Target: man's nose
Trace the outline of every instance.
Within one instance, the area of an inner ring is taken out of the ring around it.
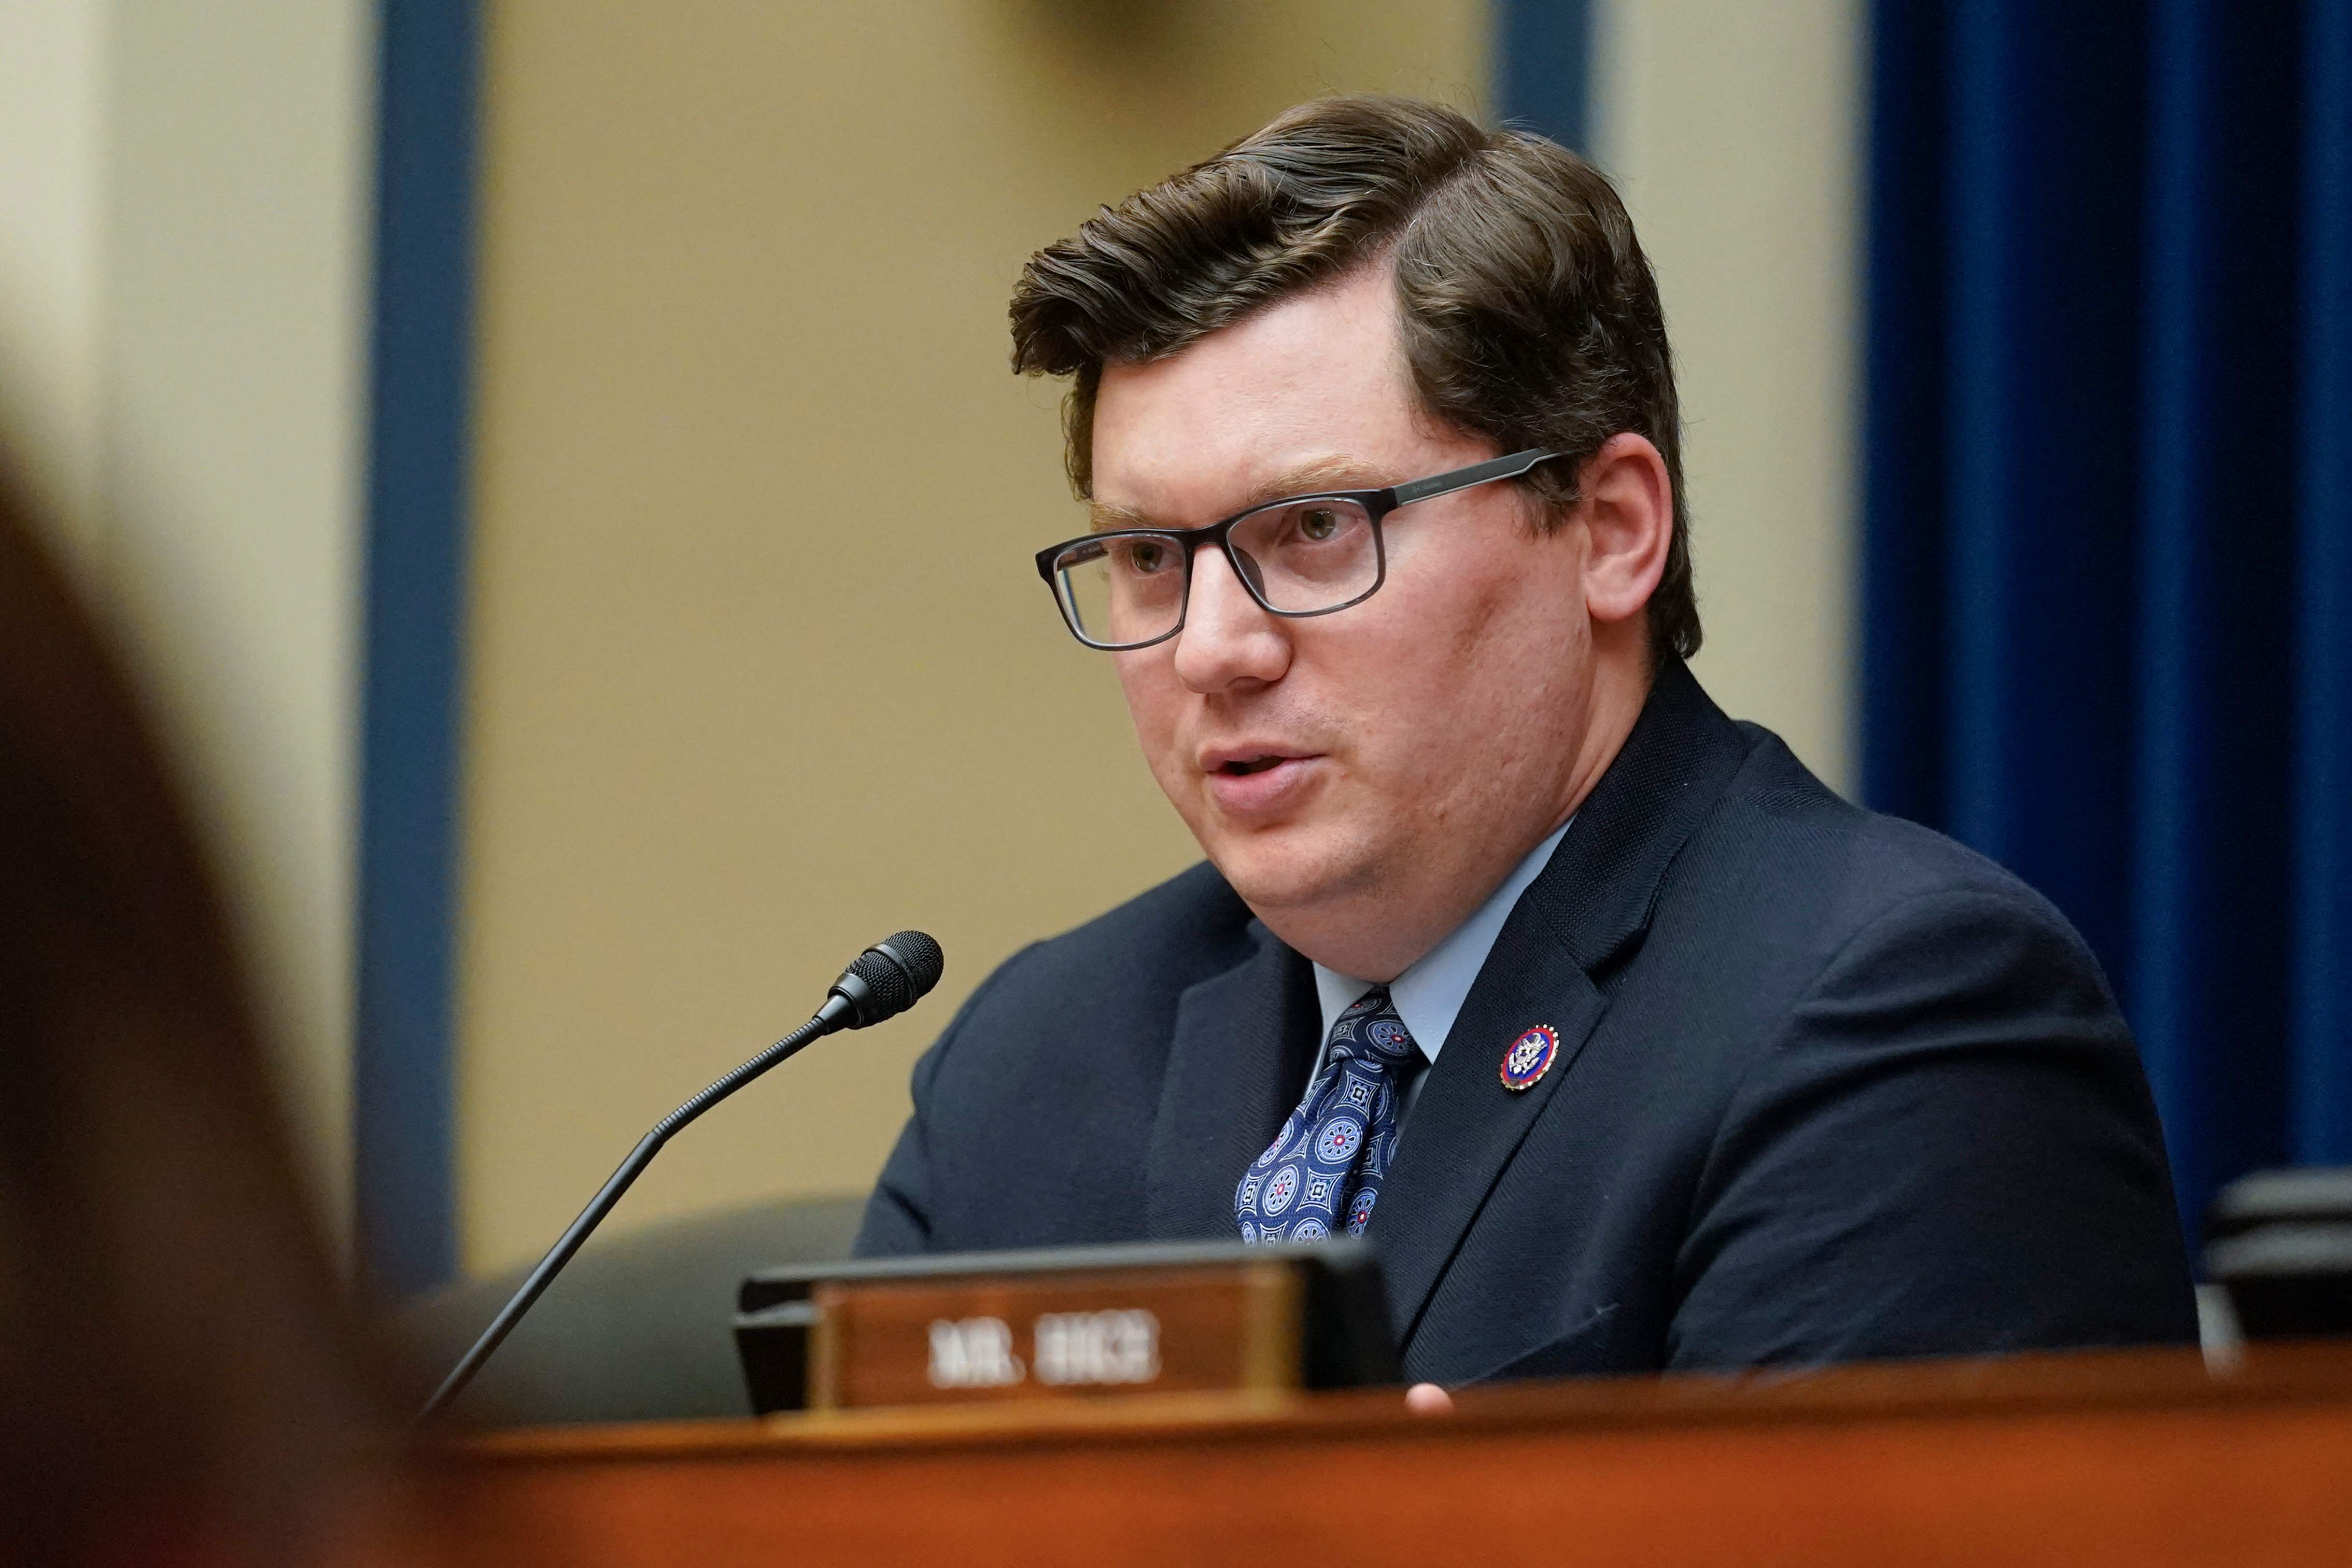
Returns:
[[[1189,688],[1203,694],[1225,690],[1243,682],[1273,682],[1286,672],[1291,651],[1286,623],[1266,612],[1250,594],[1222,551],[1212,548],[1200,549],[1193,561],[1184,627],[1176,640],[1175,671]]]

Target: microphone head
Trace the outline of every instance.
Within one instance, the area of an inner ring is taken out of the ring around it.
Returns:
[[[852,1005],[848,1027],[862,1028],[883,1020],[907,1009],[936,986],[943,972],[943,955],[939,944],[925,933],[904,930],[866,949],[847,967],[833,992]]]
[[[876,945],[873,950],[891,956],[903,967],[913,988],[908,1005],[928,994],[942,977],[944,962],[942,948],[933,937],[919,931],[904,930]]]

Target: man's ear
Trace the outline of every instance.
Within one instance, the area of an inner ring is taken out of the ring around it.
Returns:
[[[1586,527],[1590,543],[1584,578],[1588,612],[1595,622],[1613,625],[1641,613],[1661,581],[1671,540],[1674,514],[1673,486],[1663,455],[1645,436],[1622,432],[1609,439],[1582,470],[1575,515]]]

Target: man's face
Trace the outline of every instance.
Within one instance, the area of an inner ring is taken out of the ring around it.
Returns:
[[[1318,961],[1368,979],[1388,979],[1461,920],[1572,808],[1592,688],[1592,648],[1583,586],[1587,530],[1575,521],[1545,537],[1530,528],[1525,493],[1503,482],[1412,505],[1388,518],[1386,584],[1366,602],[1319,619],[1280,619],[1259,609],[1213,548],[1196,556],[1186,627],[1171,642],[1114,656],[1143,751],[1160,784],[1219,870],[1276,933]],[[1392,485],[1496,456],[1491,443],[1434,425],[1419,408],[1402,354],[1391,277],[1375,267],[1318,291],[1278,303],[1160,362],[1105,367],[1093,427],[1097,505],[1162,527],[1199,527],[1283,493]]]

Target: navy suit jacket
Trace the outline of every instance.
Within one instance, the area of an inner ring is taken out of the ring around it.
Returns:
[[[2011,874],[1938,834],[1846,804],[1812,777],[1774,735],[1726,718],[1678,662],[1665,664],[1630,737],[1505,925],[1407,1119],[1371,1229],[1407,1373],[1440,1383],[2189,1340],[2196,1331],[2191,1289],[2158,1127],[2134,1043],[2093,958],[2060,914]],[[913,1073],[914,1111],[872,1197],[857,1244],[862,1256],[1234,1236],[1234,1188],[1300,1098],[1320,1029],[1310,965],[1267,932],[1213,868],[1202,864],[1076,931],[1021,951],[984,981]],[[1497,1074],[1507,1044],[1538,1022],[1558,1030],[1559,1056],[1533,1089],[1509,1092]]]

